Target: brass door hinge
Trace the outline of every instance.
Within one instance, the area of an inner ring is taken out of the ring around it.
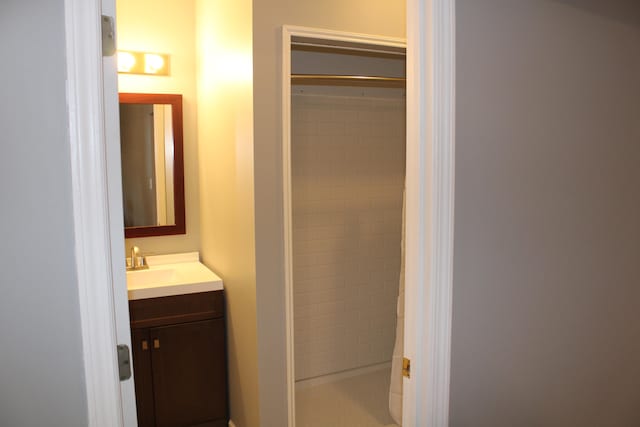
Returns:
[[[410,378],[411,364],[411,362],[409,358],[403,357],[402,374],[403,377]]]

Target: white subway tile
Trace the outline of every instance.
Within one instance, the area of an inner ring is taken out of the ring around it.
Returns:
[[[295,95],[292,102],[293,166],[294,317],[296,378],[306,378],[385,361],[390,358],[395,335],[395,317],[400,261],[400,245],[402,194],[404,182],[404,100]]]

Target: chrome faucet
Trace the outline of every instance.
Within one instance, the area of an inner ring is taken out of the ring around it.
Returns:
[[[133,246],[131,249],[131,261],[130,266],[127,266],[127,270],[133,270],[148,269],[148,265],[146,264],[144,256],[141,255],[139,247]]]

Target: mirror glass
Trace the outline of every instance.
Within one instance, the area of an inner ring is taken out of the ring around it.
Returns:
[[[125,237],[138,237],[168,235],[185,233],[184,207],[184,191],[182,135],[182,102],[181,95],[145,94],[130,94],[120,93],[120,124],[123,198]]]

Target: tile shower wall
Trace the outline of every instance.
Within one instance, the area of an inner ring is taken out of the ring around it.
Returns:
[[[405,172],[405,98],[374,98],[307,95],[293,95],[292,100],[292,156],[295,361],[296,381],[365,366],[390,361],[394,344],[396,303],[400,265],[402,195]]]

